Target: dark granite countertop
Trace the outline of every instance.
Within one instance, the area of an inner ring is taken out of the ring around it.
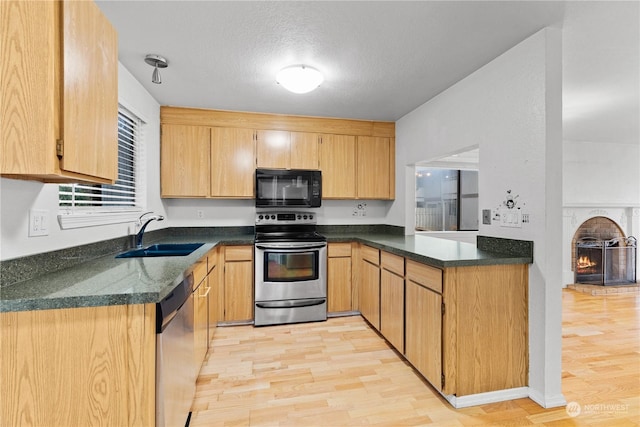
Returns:
[[[5,285],[0,288],[0,312],[20,311],[109,305],[157,303],[169,293],[190,272],[193,265],[217,245],[242,244],[253,244],[253,235],[244,230],[236,234],[223,233],[217,236],[213,233],[167,233],[153,243],[177,243],[196,242],[205,244],[188,256],[115,259],[115,253],[98,256],[75,265]],[[532,247],[526,245],[524,252],[517,242],[514,250],[510,244],[518,241],[488,238],[478,240],[479,249],[475,245],[424,236],[408,236],[384,233],[354,233],[325,231],[329,242],[344,242],[357,241],[420,262],[441,268],[460,266],[532,263]]]
[[[479,248],[472,244],[420,235],[416,236],[368,234],[325,233],[329,242],[340,242],[357,241],[397,255],[439,268],[480,265],[515,264],[527,264],[532,262],[532,256],[526,249],[521,253],[497,252],[501,249],[491,250],[496,246],[489,242],[484,250]],[[496,244],[501,245],[502,241]]]

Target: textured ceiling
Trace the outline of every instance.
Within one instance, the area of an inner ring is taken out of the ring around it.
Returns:
[[[233,1],[96,1],[118,31],[121,62],[161,104],[205,108],[394,121],[401,117],[545,26],[565,27],[573,31],[565,37],[566,86],[574,97],[583,96],[585,88],[595,84],[604,89],[610,73],[595,68],[617,68],[618,86],[634,84],[627,92],[635,94],[625,106],[625,128],[638,139],[637,116],[634,125],[628,117],[638,110],[638,3],[529,1],[356,1],[350,2],[312,1]],[[275,74],[281,67],[302,62],[320,69],[325,74],[325,82],[315,91],[302,95],[289,93],[275,83]],[[157,86],[150,82],[152,69],[142,59],[150,53],[166,56],[170,66],[161,72],[163,83]],[[569,139],[584,138],[577,119],[564,132]],[[593,47],[608,60],[603,62],[593,56]],[[622,110],[612,110],[609,119],[621,117]],[[604,138],[612,134],[605,129],[596,130]],[[589,51],[575,54],[567,49],[579,51],[586,47]],[[615,7],[614,17],[606,18]],[[585,112],[573,111],[579,116]]]

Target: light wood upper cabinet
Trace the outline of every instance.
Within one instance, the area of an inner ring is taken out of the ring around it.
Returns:
[[[0,74],[0,115],[3,119],[0,128],[0,145],[3,155],[0,161],[0,172],[3,176],[52,182],[83,182],[112,183],[117,177],[117,85],[118,73],[117,50],[117,33],[95,4],[89,1],[38,2],[4,1],[0,3],[0,55],[2,59]]]
[[[255,132],[250,129],[213,127],[211,131],[211,197],[243,198],[254,198],[255,165],[255,142],[254,138]]]
[[[288,169],[311,169],[315,170],[319,168],[318,152],[319,136],[315,133],[268,130],[258,130],[256,133],[256,161],[257,167],[265,168]]]
[[[319,136],[317,133],[297,132],[291,132],[291,140],[290,138],[291,149],[290,153],[291,157],[291,169],[310,169],[314,170],[319,169]]]
[[[255,168],[300,169],[321,170],[323,178],[322,197],[326,199],[393,199],[395,190],[395,163],[394,123],[343,119],[226,111],[162,106],[161,111],[161,124],[208,127],[212,129],[211,138],[210,192],[208,198],[254,198]]]
[[[209,196],[210,178],[210,128],[197,126],[171,125],[162,125],[161,162],[161,191],[162,197],[205,197]]]
[[[395,185],[395,149],[392,138],[380,137],[357,136],[357,198],[362,199],[394,199]]]
[[[328,199],[351,199],[356,197],[356,137],[349,135],[331,135],[325,134],[321,136],[320,151],[320,168],[322,171],[322,197]]]
[[[257,167],[266,168],[274,168],[289,169],[291,164],[291,155],[290,132],[273,130],[258,130],[256,133],[256,151]]]

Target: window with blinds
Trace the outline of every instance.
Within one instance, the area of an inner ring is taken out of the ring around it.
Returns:
[[[127,110],[120,108],[118,115],[118,176],[116,182],[112,185],[59,184],[59,204],[61,216],[79,214],[124,212],[137,211],[142,209],[139,193],[140,159],[141,121]]]

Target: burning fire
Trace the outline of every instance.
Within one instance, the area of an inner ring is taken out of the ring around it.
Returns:
[[[588,257],[584,256],[581,256],[577,261],[577,267],[582,269],[592,267],[596,265],[596,263],[591,261]]]

